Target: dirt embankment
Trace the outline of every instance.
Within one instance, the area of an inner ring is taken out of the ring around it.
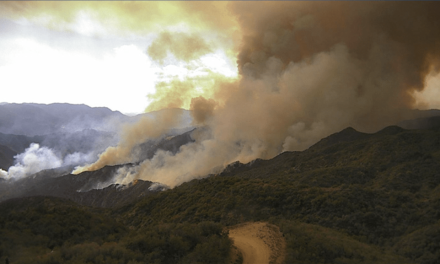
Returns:
[[[229,228],[229,236],[234,242],[235,247],[242,253],[243,259],[243,264],[280,264],[283,262],[285,254],[285,240],[277,226],[262,222],[257,222],[255,223],[246,223]]]

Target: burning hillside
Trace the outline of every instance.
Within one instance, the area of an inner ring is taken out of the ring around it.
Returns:
[[[435,2],[236,2],[223,3],[168,3],[163,18],[152,17],[151,21],[146,21],[147,5],[157,7],[155,3],[113,4],[105,11],[114,17],[115,30],[135,32],[150,30],[158,32],[155,39],[146,49],[146,53],[159,65],[174,63],[185,65],[189,72],[195,72],[204,55],[220,50],[237,63],[238,77],[229,76],[204,68],[203,74],[161,79],[157,84],[155,93],[149,95],[148,111],[176,107],[191,109],[194,127],[204,127],[192,133],[193,142],[182,146],[177,153],[158,151],[154,157],[119,172],[114,182],[126,184],[136,179],[140,179],[163,183],[173,187],[191,179],[219,172],[229,163],[239,161],[245,163],[257,158],[271,158],[285,150],[304,150],[323,137],[349,126],[365,132],[374,132],[385,126],[410,118],[410,110],[424,105],[416,95],[426,87],[427,77],[438,75],[440,54],[440,34],[438,30],[440,4]],[[109,148],[99,156],[98,161],[75,171],[96,170],[104,166],[134,162],[132,149],[138,144],[167,132],[179,120],[178,116],[163,115],[160,120],[141,119],[138,123],[126,129],[118,146]],[[62,10],[67,18],[84,9],[105,20],[110,18],[93,3]],[[55,5],[42,7],[39,3],[29,3],[26,10],[28,16],[37,18],[43,8],[47,14],[55,13]],[[52,16],[55,21],[70,22],[60,16]],[[176,17],[180,18],[180,27],[171,27],[178,24]],[[140,12],[133,15],[135,5]]]

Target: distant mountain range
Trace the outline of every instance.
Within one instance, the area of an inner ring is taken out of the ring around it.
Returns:
[[[130,118],[117,111],[113,111],[107,108],[101,107],[91,107],[84,105],[76,105],[59,103],[44,105],[46,104],[38,104],[28,103],[26,104],[6,104],[0,105],[0,132],[6,134],[10,134],[30,136],[44,135],[56,133],[70,132],[80,131],[86,129],[90,129],[106,131],[112,131],[121,123],[127,122]]]
[[[108,147],[118,144],[120,129],[125,124],[134,123],[143,116],[154,117],[158,112],[147,113],[134,116],[127,116],[103,107],[91,107],[84,105],[63,104],[59,103],[46,105],[42,104],[12,104],[2,103],[0,107],[0,169],[6,170],[14,164],[14,156],[23,152],[33,143],[37,143],[42,147],[47,147],[55,151],[62,157],[76,152],[83,153],[91,153],[96,156]],[[169,109],[161,111],[177,111],[182,113],[181,123],[173,133],[182,133],[191,129],[191,118],[189,111],[181,109]]]
[[[350,127],[324,138],[305,151],[285,152],[269,160],[258,159],[246,164],[235,162],[227,166],[221,173],[190,181],[171,189],[156,183],[138,180],[124,186],[110,183],[114,174],[120,167],[135,166],[137,163],[103,167],[98,170],[71,175],[72,166],[42,170],[30,176],[11,182],[0,178],[0,261],[9,258],[32,264],[34,259],[41,259],[43,263],[68,263],[72,260],[104,263],[106,258],[128,262],[143,257],[146,262],[154,259],[158,263],[173,263],[174,258],[187,254],[188,263],[227,263],[231,245],[226,235],[228,227],[247,222],[266,221],[278,226],[286,241],[285,263],[413,263],[432,264],[440,261],[440,195],[440,123],[439,110],[413,111],[413,118],[373,133],[362,133]],[[109,142],[114,139],[113,120],[124,122],[135,122],[139,116],[129,117],[107,110],[67,105],[57,106],[60,112],[72,107],[75,114],[55,115],[34,105],[25,105],[19,112],[32,109],[39,113],[28,119],[20,115],[17,120],[30,123],[21,126],[5,117],[19,134],[9,134],[12,130],[0,130],[0,164],[4,169],[13,162],[13,158],[34,142],[55,149],[59,152],[85,151],[97,142]],[[140,161],[150,159],[159,148],[176,154],[182,146],[192,141],[192,128],[174,130],[172,135],[137,145]],[[91,120],[86,125],[69,130],[78,120]],[[41,118],[47,118],[53,121],[42,122],[48,127],[37,125]],[[182,121],[181,128],[191,123],[189,113],[188,118]],[[100,130],[87,126],[94,123],[101,124]],[[32,124],[39,126],[38,133],[32,133]]]
[[[130,116],[125,115],[117,111],[113,111],[105,107],[91,107],[82,104],[80,105],[61,103],[47,104],[36,104],[32,103],[18,104],[13,103],[11,104],[0,104],[0,133],[7,134],[31,136],[45,135],[57,133],[71,133],[87,129],[91,129],[99,131],[114,131],[118,130],[121,124],[134,122],[144,115],[154,116],[155,112]],[[188,111],[181,109],[169,109],[168,111],[180,111],[184,112],[181,126],[190,125],[191,119]]]

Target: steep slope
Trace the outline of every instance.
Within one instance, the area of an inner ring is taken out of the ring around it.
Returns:
[[[8,182],[6,181],[0,182],[0,201],[19,197],[40,195],[67,198],[84,205],[102,207],[110,207],[119,206],[139,198],[161,190],[163,187],[149,189],[153,183],[144,181],[138,181],[127,186],[111,185],[113,177],[121,166],[130,166],[130,163],[118,166],[108,166],[98,170],[89,172],[84,172],[78,175],[73,175],[69,173],[73,170],[73,166],[45,170],[26,178]],[[180,135],[167,137],[155,142],[151,142],[140,145],[138,149],[134,150],[139,156],[140,161],[151,157],[159,150],[169,151],[173,153],[178,152],[181,146],[193,141],[191,137],[192,130]],[[78,145],[71,145],[71,149],[67,148],[77,140],[72,140],[67,143],[63,143],[63,148],[59,148],[61,151],[64,147],[72,153],[72,149],[79,151],[82,147],[81,138],[79,136]],[[86,139],[91,141],[84,142],[93,142],[93,137]],[[91,135],[95,135],[95,131],[91,131]],[[81,137],[84,134],[78,133]],[[97,140],[101,139],[97,136]]]
[[[147,228],[130,228],[117,222],[104,211],[78,205],[70,201],[51,197],[33,197],[27,198],[15,199],[0,203],[0,263],[39,263],[43,264],[56,263],[95,263],[99,264],[116,263],[129,263],[133,264],[150,263],[177,264],[202,263],[227,264],[231,243],[223,229],[222,225],[210,222],[206,222],[195,224],[164,224],[159,226]]]
[[[374,134],[363,135],[350,129],[332,135],[303,152],[285,152],[271,160],[259,160],[246,164],[234,163],[221,174],[204,179],[191,181],[173,189],[143,199],[135,205],[121,208],[115,211],[115,217],[120,216],[122,221],[133,226],[153,225],[163,222],[197,222],[210,220],[232,225],[248,221],[270,221],[279,225],[285,220],[293,221],[288,226],[298,223],[308,223],[334,230],[338,236],[345,234],[358,243],[381,248],[389,253],[368,257],[368,250],[362,253],[361,246],[351,253],[351,249],[329,248],[321,258],[326,259],[350,258],[358,256],[351,260],[369,258],[384,263],[398,263],[416,261],[420,263],[436,263],[440,247],[399,248],[397,242],[403,245],[410,245],[420,240],[435,243],[426,230],[437,230],[439,216],[437,208],[440,204],[440,197],[438,193],[440,186],[440,133],[439,129],[423,130],[407,130],[397,127],[389,127]],[[303,263],[315,263],[313,255],[306,255],[316,250],[314,246],[325,245],[323,240],[305,248]],[[291,247],[286,251],[297,251],[296,244],[288,240]]]
[[[101,207],[116,207],[131,202],[140,198],[160,191],[163,188],[151,188],[152,182],[138,181],[127,186],[111,185],[110,182],[115,172],[120,166],[108,166],[96,171],[90,172],[85,172],[78,175],[67,174],[73,169],[70,167],[53,169],[40,172],[30,177],[11,182],[4,181],[0,182],[0,202],[11,198],[40,196],[50,196],[68,199],[82,205]]]
[[[240,223],[263,221],[278,225],[286,240],[286,263],[357,263],[361,262],[376,263],[437,263],[440,255],[440,245],[437,238],[439,233],[440,179],[440,129],[418,130],[406,130],[393,125],[373,134],[362,134],[350,128],[329,136],[303,152],[285,152],[270,160],[256,160],[247,164],[234,163],[227,167],[221,174],[185,183],[173,189],[154,193],[145,193],[144,197],[112,203],[107,201],[123,199],[118,186],[110,186],[104,189],[104,200],[94,195],[101,191],[87,191],[98,183],[106,183],[118,166],[104,168],[98,171],[53,178],[41,177],[41,182],[33,186],[29,180],[27,192],[38,195],[38,185],[57,195],[64,195],[85,187],[82,201],[72,196],[67,198],[77,201],[102,206],[115,206],[109,214],[120,223],[132,230],[157,230],[166,225],[174,227],[182,223],[193,228],[207,221],[212,221],[224,226],[233,226]],[[147,241],[159,240],[134,237],[124,247],[141,252],[150,247]],[[139,188],[141,195],[151,183],[140,182],[126,188]],[[213,241],[209,248],[221,248],[222,243]],[[188,242],[176,242],[178,248]]]
[[[174,136],[169,136],[161,139],[157,141],[149,141],[136,146],[133,152],[138,153],[137,158],[139,162],[150,159],[155,155],[158,150],[163,150],[168,151],[175,154],[179,151],[180,147],[194,141],[191,136],[192,132],[196,129],[191,130],[186,132],[182,134]]]

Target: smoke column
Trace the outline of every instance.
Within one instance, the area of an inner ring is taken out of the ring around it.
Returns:
[[[77,174],[84,171],[91,171],[99,169],[107,165],[113,165],[127,163],[131,162],[137,158],[133,154],[133,148],[149,139],[154,139],[169,131],[168,130],[176,126],[180,123],[181,112],[171,111],[159,111],[156,116],[142,116],[140,120],[133,125],[126,125],[123,130],[121,142],[115,147],[108,147],[99,157],[98,161],[90,165],[78,168],[72,173]]]
[[[230,16],[238,24],[236,32],[241,34],[240,41],[233,45],[237,55],[239,79],[234,81],[214,74],[208,76],[212,81],[203,94],[193,95],[196,80],[171,81],[165,89],[159,89],[152,104],[157,109],[169,107],[185,107],[189,102],[196,126],[204,127],[192,134],[195,142],[181,147],[180,152],[174,155],[166,152],[158,152],[155,157],[133,168],[124,168],[116,177],[117,183],[128,183],[135,179],[149,180],[166,184],[173,187],[191,179],[219,172],[226,165],[234,161],[248,162],[256,158],[271,158],[283,151],[292,150],[304,150],[321,138],[349,126],[367,132],[372,132],[408,117],[409,110],[413,108],[415,101],[412,94],[425,88],[425,77],[429,74],[438,74],[440,54],[440,3],[433,2],[232,2],[227,5]],[[128,162],[132,159],[130,155],[131,141],[139,143],[148,138],[152,126],[139,124],[144,129],[142,133],[132,136],[131,128],[127,130],[127,138],[117,147],[102,154],[98,165],[92,165],[85,169],[96,169],[105,165]],[[168,43],[161,50],[159,46],[153,46],[148,49],[158,60],[162,60],[165,52],[172,53],[183,59],[197,59],[198,53],[179,51],[170,35],[163,33],[155,43]],[[195,37],[176,36],[184,39],[187,45],[191,44],[190,38],[198,39],[194,42],[201,47],[201,54],[209,51],[204,42]],[[165,120],[154,125],[160,126],[159,132],[167,131],[172,123]],[[174,94],[172,102],[167,94]]]

